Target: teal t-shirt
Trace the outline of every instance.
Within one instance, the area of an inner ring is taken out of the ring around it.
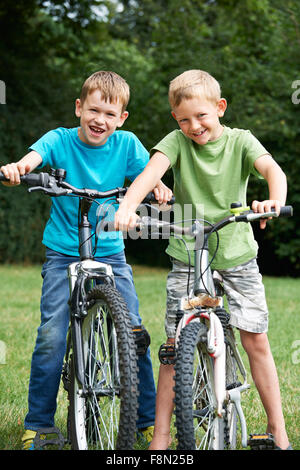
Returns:
[[[38,152],[42,158],[41,168],[47,165],[53,168],[62,168],[66,170],[66,181],[75,187],[95,189],[99,191],[104,191],[124,186],[125,177],[132,181],[142,172],[149,159],[149,154],[136,136],[132,132],[118,130],[112,134],[104,145],[98,146],[91,146],[84,143],[78,138],[78,128],[58,128],[47,133],[31,146],[30,150]],[[43,236],[43,244],[52,249],[64,254],[78,256],[78,215],[79,201],[77,197],[64,196],[53,198],[49,219],[46,225]],[[124,249],[124,244],[121,232],[101,232],[98,239],[96,256],[105,256],[117,253]],[[101,217],[109,211],[111,220],[115,209],[107,201],[101,213],[99,207],[95,202],[92,206],[89,214],[93,233],[96,229],[97,215]],[[103,203],[102,199],[97,201]]]
[[[151,150],[152,155],[156,150],[164,153],[170,161],[174,176],[175,214],[175,221],[193,217],[203,218],[213,223],[229,215],[231,203],[239,201],[245,206],[248,180],[251,173],[261,178],[254,165],[256,158],[269,153],[255,137],[249,131],[224,127],[223,133],[218,139],[201,146],[185,136],[181,130],[176,130],[170,133]],[[219,232],[219,249],[212,264],[213,268],[226,269],[246,262],[257,255],[257,244],[254,238],[251,225],[245,223],[229,224]],[[167,250],[168,254],[179,260],[187,263],[189,259],[186,247],[192,246],[188,241],[186,246],[177,238],[171,237]],[[210,256],[214,253],[217,239],[214,233],[209,240]],[[190,253],[192,263],[194,254]]]

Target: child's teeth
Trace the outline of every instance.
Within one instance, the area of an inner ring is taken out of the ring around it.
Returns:
[[[97,133],[101,133],[103,131],[101,129],[97,129],[92,127],[91,128],[92,131]]]

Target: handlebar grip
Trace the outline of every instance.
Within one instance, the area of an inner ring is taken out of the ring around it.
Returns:
[[[144,199],[142,202],[143,203],[158,203],[157,198],[156,200],[155,196],[153,192],[150,192]],[[176,197],[172,196],[171,200],[167,202],[167,205],[173,205],[175,202],[175,198]]]
[[[290,206],[282,206],[280,210],[280,217],[289,217],[293,216],[293,207],[289,205]]]
[[[49,176],[48,173],[30,173],[23,176],[21,176],[21,182],[33,187],[34,186],[39,186],[44,188],[48,187],[49,180]]]
[[[114,221],[102,221],[100,225],[100,228],[105,232],[114,232],[118,231],[119,232],[121,230],[116,230],[114,225]],[[134,230],[138,232],[142,229],[138,223]],[[130,230],[132,230],[131,228]],[[124,231],[123,233],[125,233]]]
[[[47,184],[49,176],[47,173],[28,173],[28,174],[21,176],[20,179],[22,183],[26,183],[29,186],[41,186],[45,187]],[[4,173],[0,172],[0,181],[10,181],[2,174]]]

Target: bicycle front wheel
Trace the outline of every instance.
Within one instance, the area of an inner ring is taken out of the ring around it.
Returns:
[[[134,441],[137,413],[137,364],[136,347],[127,308],[125,303],[116,289],[107,285],[96,286],[87,295],[88,307],[88,312],[82,323],[82,344],[84,363],[84,385],[77,380],[73,354],[71,360],[70,371],[69,404],[69,429],[72,448],[78,450],[85,450],[132,449]]]
[[[214,391],[214,367],[213,360],[206,350],[207,330],[205,325],[199,322],[191,322],[182,330],[180,335],[176,358],[175,373],[175,410],[178,445],[177,449],[184,450],[220,450],[224,449],[224,420],[216,415],[216,401]]]

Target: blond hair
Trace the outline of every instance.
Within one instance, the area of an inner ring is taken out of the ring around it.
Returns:
[[[175,78],[170,82],[169,93],[169,101],[172,109],[180,104],[183,99],[191,99],[197,97],[216,103],[221,99],[221,91],[220,86],[216,79],[206,72],[201,70],[188,70]]]
[[[83,103],[89,94],[99,88],[103,99],[110,102],[115,102],[119,101],[122,106],[122,112],[124,112],[126,108],[129,101],[130,95],[130,91],[129,86],[125,80],[120,76],[114,72],[108,71],[100,71],[96,72],[86,79],[82,87],[80,98],[81,102]]]

